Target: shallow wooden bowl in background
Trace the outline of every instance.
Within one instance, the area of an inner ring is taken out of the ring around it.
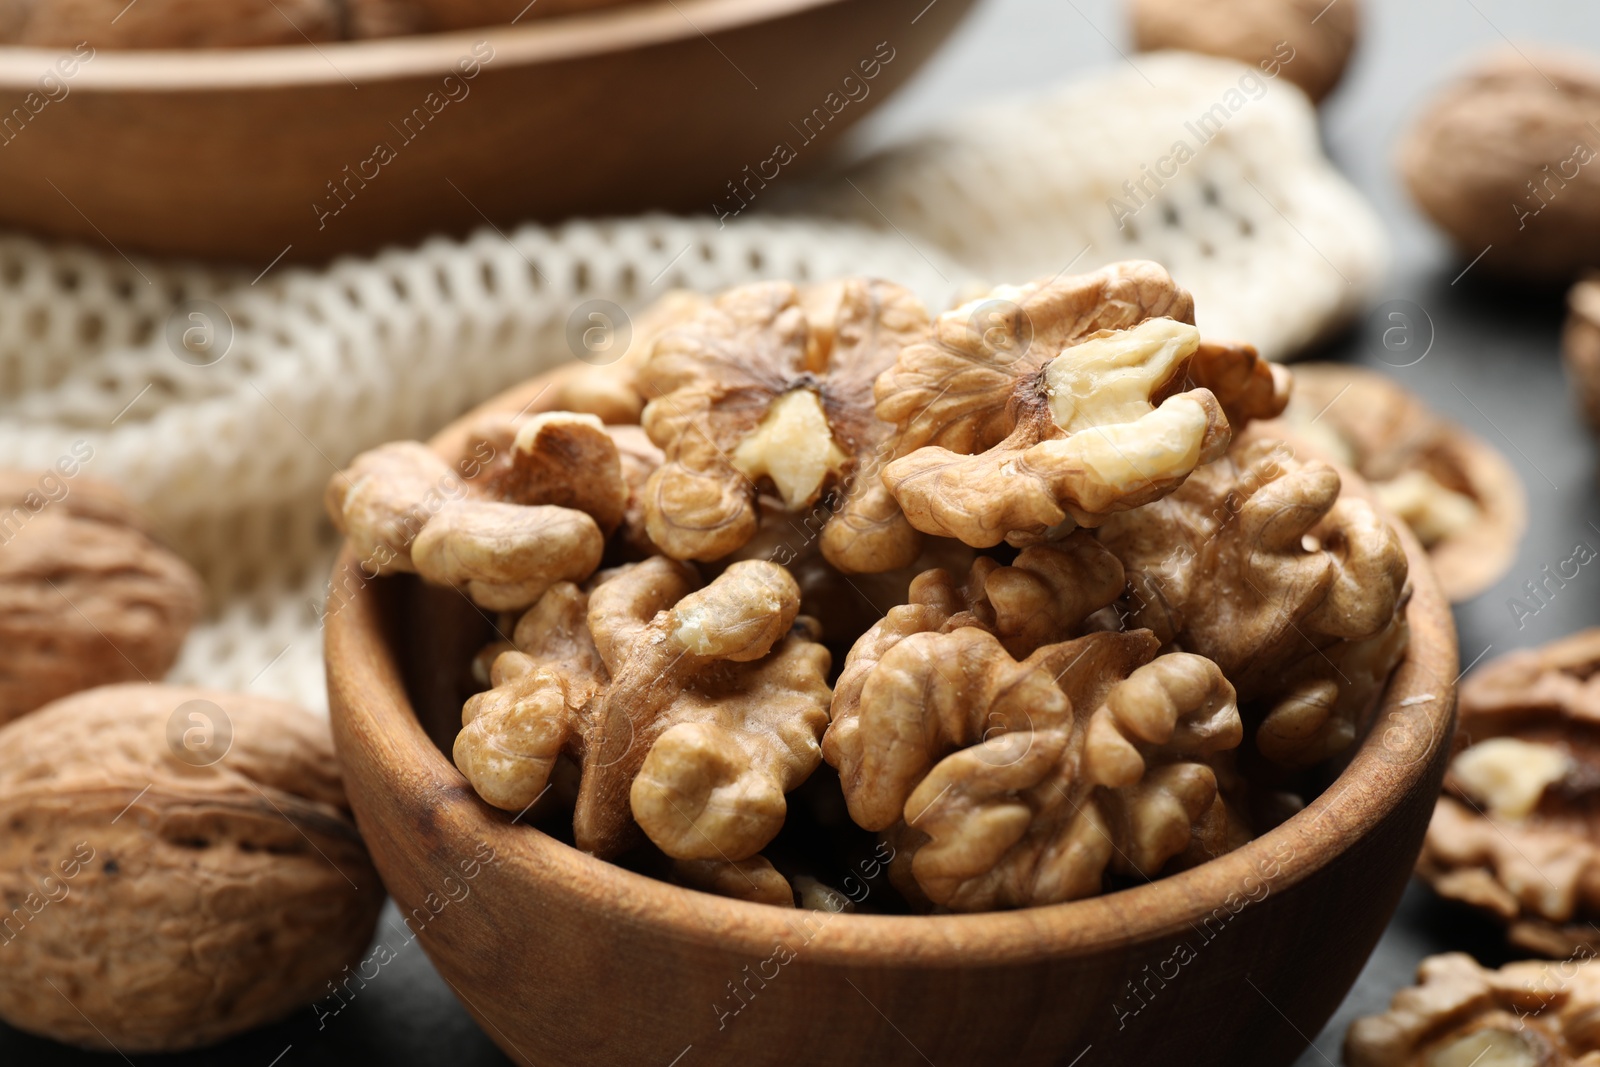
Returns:
[[[1389,687],[1369,735],[1344,771],[1303,812],[1222,859],[1144,886],[1066,905],[978,915],[918,917],[809,913],[733,901],[661,883],[590,857],[481,803],[446,755],[460,721],[458,679],[485,632],[463,597],[403,578],[364,582],[348,549],[338,564],[326,631],[333,725],[355,814],[385,883],[440,972],[497,1045],[527,1065],[771,1065],[812,1062],[849,1067],[1080,1064],[1287,1065],[1346,995],[1393,912],[1413,866],[1448,757],[1458,664],[1452,617],[1416,540],[1401,530],[1412,566],[1411,648]],[[479,410],[546,410],[552,402],[542,379],[514,389]],[[434,438],[442,454],[459,454],[470,415]]]
[[[0,47],[0,224],[119,249],[229,260],[260,269],[276,257],[307,262],[482,226],[659,208],[710,212],[715,201],[736,209],[727,184],[744,182],[787,141],[797,156],[778,170],[783,177],[817,162],[830,142],[900,85],[953,29],[971,0],[668,0],[453,33],[301,46],[200,51],[99,51],[41,94],[39,82],[70,50]],[[844,105],[808,143],[800,125],[842,84],[882,43],[894,51],[860,100]],[[473,79],[463,82],[456,65],[478,47],[494,53]],[[370,163],[380,142],[391,146],[393,159]]]

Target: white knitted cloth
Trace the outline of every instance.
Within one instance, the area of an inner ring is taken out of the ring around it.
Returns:
[[[745,216],[731,221],[655,217],[487,232],[316,269],[277,267],[262,277],[54,246],[19,237],[0,238],[0,465],[43,469],[84,440],[95,450],[83,473],[121,485],[146,511],[158,533],[196,566],[207,580],[213,610],[185,647],[172,679],[283,697],[317,709],[326,707],[318,610],[336,541],[319,505],[323,485],[353,455],[386,440],[425,436],[476,402],[567,358],[566,319],[587,298],[609,298],[632,312],[674,286],[713,290],[754,278],[816,279],[863,272],[900,281],[938,309],[986,277],[1016,281],[1064,267],[1097,221],[1085,219],[1085,174],[1060,123],[1067,94],[974,118],[849,178],[894,220],[832,221]],[[1182,242],[1152,240],[1094,251],[1073,268],[1133,255],[1168,259],[1180,279],[1200,293],[1242,293],[1276,301],[1270,314],[1251,317],[1252,299],[1233,300],[1223,320],[1278,347],[1324,331],[1359,298],[1333,299],[1308,263],[1263,222],[1250,242],[1220,231],[1208,239],[1218,253],[1206,270],[1185,272]],[[1330,172],[1306,177],[1305,147],[1316,135],[1306,128],[1287,140],[1281,156],[1290,173],[1279,183],[1265,158],[1247,167],[1268,195],[1291,198],[1295,225],[1371,283],[1383,246],[1373,237],[1364,260],[1348,251],[1376,230],[1369,213]],[[223,359],[200,367],[177,357],[168,328],[185,329],[193,300],[221,307],[234,333]],[[1034,145],[1026,168],[996,181],[992,145],[1023,135]],[[813,193],[818,205],[862,194],[840,183]],[[1306,300],[1284,307],[1281,288],[1305,289]],[[1254,107],[1265,114],[1284,93],[1276,87]],[[1196,212],[1188,227],[1211,226],[1211,213]],[[1244,165],[1214,163],[1204,173],[1217,175]],[[1107,139],[1106,156],[1132,149]]]

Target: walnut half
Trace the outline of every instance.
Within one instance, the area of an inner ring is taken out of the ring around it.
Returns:
[[[930,340],[907,346],[876,384],[878,417],[895,424],[894,458],[882,478],[915,528],[980,547],[1039,543],[1075,525],[1098,526],[1111,514],[1139,507],[1172,491],[1199,466],[1221,456],[1231,437],[1229,418],[1260,404],[1260,376],[1238,361],[1260,362],[1252,348],[1203,346],[1193,324],[1193,300],[1155,263],[1116,264],[1093,274],[1002,290],[939,316]],[[1265,365],[1267,415],[1276,414],[1287,400],[1286,380]],[[1238,388],[1239,396],[1220,396],[1191,378]]]
[[[492,688],[468,700],[454,750],[456,764],[485,802],[509,811],[523,811],[543,794],[558,756],[576,759],[582,772],[573,825],[577,847],[604,857],[616,856],[634,842],[634,824],[674,859],[735,862],[753,857],[782,827],[788,793],[820,763],[819,739],[827,723],[829,655],[797,612],[800,592],[784,568],[760,560],[734,564],[704,588],[691,565],[657,557],[603,573],[585,587],[559,582],[517,622],[513,650],[500,653],[491,670]]]
[[[1356,1067],[1600,1067],[1600,972],[1591,955],[1562,962],[1513,962],[1497,970],[1485,969],[1464,953],[1454,953],[1427,958],[1418,969],[1418,984],[1396,994],[1387,1012],[1354,1021],[1344,1042],[1346,1063]]]
[[[1540,649],[1512,652],[1476,670],[1460,688],[1459,734],[1466,744],[1451,763],[1418,863],[1418,873],[1441,895],[1479,909],[1506,925],[1510,942],[1527,950],[1557,956],[1600,948],[1600,821],[1596,817],[1600,754],[1600,630],[1587,630]]]

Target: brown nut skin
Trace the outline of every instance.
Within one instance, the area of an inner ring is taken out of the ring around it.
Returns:
[[[1508,940],[1521,949],[1553,957],[1600,952],[1600,826],[1593,801],[1600,770],[1600,629],[1589,629],[1537,649],[1519,650],[1497,658],[1474,671],[1461,686],[1458,736],[1462,748],[1453,760],[1418,862],[1418,874],[1441,895],[1481,910],[1506,926]]]
[[[1457,1064],[1495,1064],[1504,1067],[1597,1067],[1600,1063],[1600,1030],[1593,1021],[1600,1008],[1600,967],[1593,962],[1592,954],[1558,964],[1528,961],[1510,963],[1497,970],[1484,968],[1463,952],[1428,957],[1418,968],[1417,985],[1398,992],[1386,1012],[1356,1020],[1347,1032],[1344,1052],[1348,1067],[1453,1067]]]
[[[785,794],[806,779],[821,759],[819,740],[827,722],[829,653],[815,641],[814,624],[797,616],[799,590],[784,568],[761,560],[735,564],[703,588],[692,566],[659,557],[599,574],[586,590],[565,582],[552,587],[518,622],[513,638],[519,651],[503,652],[494,663],[491,689],[467,701],[454,753],[457,765],[487,803],[518,811],[540,795],[557,757],[564,752],[579,761],[582,776],[573,819],[577,847],[608,858],[634,844],[638,828],[673,859],[735,862],[753,857],[781,829],[786,811]]]
[[[333,0],[230,0],[224,4],[202,0],[142,0],[132,5],[114,0],[0,0],[0,43],[71,49],[86,41],[90,58],[94,49],[211,48],[288,45],[336,40],[342,36],[341,4]]]
[[[1176,493],[1137,511],[1114,516],[1098,532],[1099,539],[1126,565],[1131,590],[1125,606],[1130,625],[1150,628],[1166,643],[1213,659],[1235,686],[1261,753],[1276,764],[1293,767],[1309,766],[1350,746],[1410,638],[1403,611],[1410,595],[1407,560],[1399,538],[1367,501],[1344,494],[1340,476],[1329,464],[1296,459],[1292,446],[1252,429],[1237,440],[1225,458],[1200,469]]]
[[[1187,850],[1222,803],[1210,758],[1237,747],[1244,734],[1232,687],[1210,660],[1178,652],[1140,664],[1155,651],[1148,632],[1092,634],[1038,653],[1028,661],[1046,666],[1045,677],[1055,676],[1072,710],[1068,719],[1051,721],[1041,708],[1028,729],[995,730],[984,743],[948,755],[921,782],[905,804],[906,823],[928,839],[914,850],[911,868],[918,885],[936,905],[959,911],[1056,903],[1099,893],[1107,871],[1150,878]]]
[[[1526,495],[1514,468],[1499,451],[1458,425],[1433,413],[1419,398],[1387,376],[1344,364],[1296,364],[1294,399],[1279,422],[1265,431],[1294,437],[1332,460],[1353,468],[1370,485],[1380,503],[1413,529],[1426,550],[1446,595],[1455,603],[1473,598],[1502,578],[1514,561],[1527,521]]]
[[[673,875],[683,885],[721,896],[792,909],[795,905],[795,891],[786,878],[763,856],[757,855],[740,861],[706,860],[674,860],[672,869]]]
[[[663,331],[639,375],[640,388],[651,397],[641,424],[666,456],[647,486],[646,511],[650,539],[672,558],[711,562],[731,555],[756,535],[761,491],[770,488],[792,514],[823,510],[820,549],[833,566],[847,573],[872,573],[908,566],[920,552],[919,539],[877,479],[891,429],[873,414],[873,383],[904,345],[927,335],[927,312],[910,292],[885,281],[849,279],[802,290],[783,282],[756,283],[728,290],[690,322]]]
[[[175,1051],[208,1045],[282,1017],[326,994],[328,982],[360,959],[370,942],[384,893],[348,810],[327,724],[301,708],[257,697],[181,687],[119,684],[76,694],[0,730],[0,896],[6,921],[0,925],[0,1018],[21,1029],[79,1046],[131,1054]]]
[[[460,588],[475,603],[490,610],[517,610],[527,607],[558,581],[581,580],[594,572],[601,562],[605,541],[598,525],[584,512],[556,506],[522,506],[479,500],[449,502],[428,520],[412,547],[412,559],[418,573],[430,582]]]
[[[1279,75],[1301,88],[1315,102],[1323,100],[1340,81],[1357,41],[1361,12],[1358,0],[1343,0],[1329,5],[1325,0],[1132,0],[1131,11],[1135,46],[1142,51],[1177,49],[1231,58],[1258,68],[1270,77]]]
[[[1260,406],[1259,375],[1236,364],[1258,356],[1245,346],[1202,346],[1193,325],[1193,299],[1157,264],[1128,261],[1088,274],[1004,289],[939,316],[930,340],[906,346],[875,386],[878,418],[896,425],[890,444],[896,458],[883,469],[882,480],[915,528],[979,548],[1040,543],[1075,525],[1096,526],[1112,513],[1138,507],[1171,491],[1198,466],[1219,456],[1230,440],[1229,407],[1242,418]],[[1196,360],[1218,360],[1210,381],[1240,391],[1225,398],[1190,382]],[[1287,401],[1287,382],[1267,370],[1267,399]]]
[[[0,469],[0,724],[64,695],[101,684],[163,677],[175,662],[185,637],[202,610],[204,593],[200,579],[184,561],[152,540],[135,511],[114,487],[80,477],[65,483],[67,494],[52,501],[44,492],[40,473]],[[44,483],[59,488],[60,479]]]
[[[1486,57],[1434,98],[1402,139],[1398,166],[1415,202],[1450,236],[1463,258],[1483,257],[1474,270],[1527,281],[1566,281],[1586,266],[1600,265],[1600,169],[1591,164],[1600,153],[1600,137],[1588,123],[1600,109],[1600,65],[1589,55],[1523,46],[1507,47]]]
[[[1562,337],[1562,355],[1568,379],[1577,396],[1582,414],[1591,430],[1600,434],[1600,274],[1579,281],[1568,294],[1569,313]]]

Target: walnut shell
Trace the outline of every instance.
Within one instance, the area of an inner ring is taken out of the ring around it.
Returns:
[[[1492,55],[1444,91],[1426,109],[1403,141],[1398,164],[1413,197],[1428,215],[1449,234],[1464,257],[1484,256],[1478,269],[1525,279],[1563,280],[1585,266],[1600,263],[1600,166],[1594,165],[1600,146],[1600,135],[1588,122],[1600,109],[1600,68],[1587,56],[1531,48],[1505,49]]]
[[[131,506],[114,488],[82,478],[58,479],[51,474],[0,469],[0,724],[70,693],[102,684],[140,679],[159,680],[174,663],[184,638],[201,611],[203,595],[200,579],[186,563],[151,539]]]
[[[371,940],[384,892],[349,814],[327,725],[296,706],[251,696],[180,687],[121,684],[76,694],[0,730],[0,960],[0,1018],[21,1029],[83,1047],[132,1053],[173,1051],[207,1045],[281,1017],[319,997],[343,966],[357,962]]]
[[[1302,88],[1313,101],[1321,101],[1340,81],[1359,36],[1360,5],[1354,0],[1222,0],[1135,0],[1131,5],[1135,44],[1142,51],[1176,49],[1232,58],[1270,71],[1275,64],[1283,77]]]

